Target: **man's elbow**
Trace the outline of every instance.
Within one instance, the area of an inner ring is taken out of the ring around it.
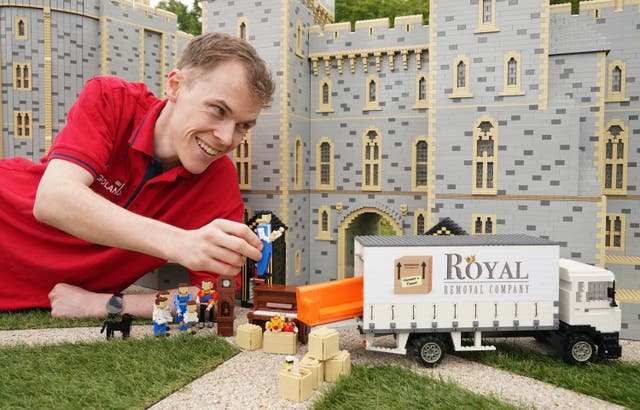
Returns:
[[[49,194],[44,190],[39,188],[35,198],[33,209],[33,215],[37,221],[49,224],[53,221],[53,210],[56,203],[55,199]]]

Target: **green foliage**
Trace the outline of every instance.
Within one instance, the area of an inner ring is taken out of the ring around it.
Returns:
[[[184,32],[194,35],[198,35],[202,33],[202,28],[201,19],[202,11],[198,0],[193,0],[191,9],[189,10],[187,5],[177,0],[163,0],[158,3],[157,7],[174,13],[177,17],[178,23],[178,29]]]
[[[393,26],[393,21],[396,16],[415,15],[422,13],[424,24],[428,24],[429,8],[429,2],[424,0],[335,0],[335,22],[349,22],[353,23],[359,20],[365,20],[389,17],[391,26]]]
[[[379,365],[371,366],[353,365],[351,376],[342,378],[336,383],[331,386],[318,402],[314,403],[313,409],[319,410],[334,409],[354,410],[359,409],[512,409],[513,407],[493,397],[486,397],[474,394],[453,383],[418,375],[406,368],[388,365]]]
[[[109,342],[66,344],[38,346],[19,346],[0,348],[0,368],[2,372],[0,379],[0,407],[8,409],[27,408],[36,409],[97,408],[146,408],[201,376],[211,371],[237,353],[237,349],[223,339],[214,336],[196,337],[188,335],[165,338],[150,337],[139,340],[113,340]]]
[[[457,353],[457,355],[514,373],[529,377],[564,388],[625,406],[632,409],[640,409],[640,364],[632,364],[619,361],[599,361],[582,366],[572,365],[564,362],[556,351],[550,348],[548,352],[543,352],[523,347],[519,344],[504,342],[495,343],[497,351],[493,352],[487,352]]]

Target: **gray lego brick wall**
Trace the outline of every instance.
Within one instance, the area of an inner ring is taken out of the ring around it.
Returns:
[[[456,200],[436,198],[435,207],[438,219],[450,217],[460,226],[469,233],[473,232],[472,214],[484,214],[495,215],[494,232],[499,234],[510,233],[521,233],[546,238],[560,243],[560,256],[573,259],[592,264],[597,263],[596,236],[599,232],[595,223],[598,219],[598,203],[583,201],[515,200],[479,199],[470,201],[463,199]]]
[[[620,305],[622,312],[622,328],[620,333],[620,337],[624,339],[635,340],[640,340],[640,304],[620,303]]]
[[[541,75],[545,55],[543,32],[544,23],[539,2],[511,1],[497,4],[496,25],[499,31],[490,33],[474,33],[478,26],[478,2],[446,2],[439,2],[436,15],[430,17],[431,30],[435,30],[435,44],[430,44],[430,48],[437,53],[435,96],[437,105],[465,106],[471,104],[484,105],[504,101],[513,104],[537,104],[541,90]],[[498,94],[503,90],[504,56],[511,51],[521,51],[521,89],[527,93],[523,96],[502,97]],[[474,98],[448,98],[453,91],[454,65],[459,55],[468,57],[470,91]]]

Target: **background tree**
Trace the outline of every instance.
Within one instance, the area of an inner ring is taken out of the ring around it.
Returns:
[[[424,24],[428,24],[429,6],[428,0],[335,0],[335,22],[351,22],[353,27],[355,21],[389,17],[391,26],[393,26],[393,20],[396,16],[400,16],[422,14]]]
[[[193,35],[197,35],[201,34],[202,30],[201,18],[202,12],[201,8],[199,4],[199,0],[193,0],[192,7],[189,9],[187,5],[177,0],[163,0],[158,3],[157,7],[174,13],[177,17],[178,23],[178,29],[182,31]]]

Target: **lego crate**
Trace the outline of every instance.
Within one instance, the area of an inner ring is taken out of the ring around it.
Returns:
[[[235,341],[237,345],[243,349],[248,350],[255,350],[262,347],[262,330],[260,326],[252,324],[242,324],[237,327]]]
[[[323,327],[309,333],[308,340],[308,348],[309,356],[320,361],[324,361],[338,354],[339,350],[339,334],[337,330]]]
[[[303,368],[299,368],[296,373],[292,368],[280,370],[278,388],[280,397],[297,402],[301,402],[307,400],[312,395],[313,389],[313,383],[311,371]]]
[[[342,375],[347,376],[351,374],[351,363],[350,354],[347,350],[343,350],[338,352],[338,354],[333,357],[325,362],[325,367],[324,371],[325,375],[325,381],[330,382],[334,382],[338,380]]]
[[[313,383],[313,388],[315,389],[320,388],[324,380],[324,363],[312,357],[307,353],[302,359],[299,364],[299,367],[311,371]]]
[[[267,330],[263,334],[263,350],[265,353],[288,354],[295,354],[297,350],[297,342],[296,333],[292,332],[275,332]]]

